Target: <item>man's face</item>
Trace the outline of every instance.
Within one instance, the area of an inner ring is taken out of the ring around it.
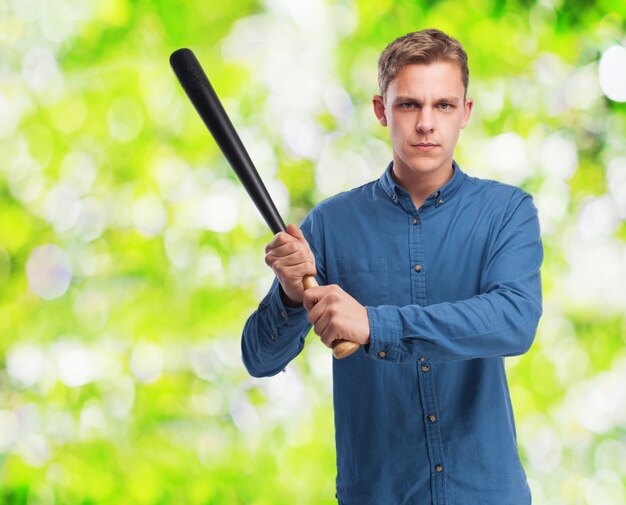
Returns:
[[[375,113],[381,125],[389,127],[394,159],[394,174],[401,179],[409,178],[435,177],[449,175],[452,167],[453,152],[461,130],[469,119],[473,104],[471,100],[465,98],[465,90],[461,78],[461,71],[458,65],[448,62],[437,62],[430,64],[413,64],[403,67],[388,87],[385,99],[377,95],[373,100]]]

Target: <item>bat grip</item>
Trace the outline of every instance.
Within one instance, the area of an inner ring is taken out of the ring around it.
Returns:
[[[335,340],[333,343],[333,349],[332,347],[333,356],[337,359],[342,359],[352,354],[359,349],[360,345],[355,342],[347,340]],[[303,281],[304,291],[313,287],[317,287],[318,284],[313,276],[304,276]]]

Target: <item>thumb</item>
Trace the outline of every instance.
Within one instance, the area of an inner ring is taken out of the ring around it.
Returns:
[[[313,287],[304,291],[303,298],[303,305],[307,311],[310,311],[322,297],[322,291],[317,287]]]
[[[294,237],[302,241],[302,240],[306,241],[306,240],[301,230],[297,226],[293,224],[289,224],[286,229],[286,232],[293,236]]]

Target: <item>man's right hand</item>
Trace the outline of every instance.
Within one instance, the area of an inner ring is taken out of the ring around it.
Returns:
[[[285,232],[279,232],[265,248],[265,262],[275,273],[287,298],[284,302],[291,306],[298,306],[302,305],[304,292],[303,277],[316,274],[315,259],[307,241],[297,226],[289,224]]]

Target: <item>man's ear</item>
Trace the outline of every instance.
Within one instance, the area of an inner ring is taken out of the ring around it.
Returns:
[[[376,115],[377,119],[382,126],[387,126],[387,120],[385,112],[386,112],[385,105],[383,97],[379,95],[375,95],[372,100],[375,115]]]
[[[467,98],[465,103],[464,112],[464,116],[461,128],[465,128],[468,122],[472,112],[474,103],[472,99],[471,98]]]

